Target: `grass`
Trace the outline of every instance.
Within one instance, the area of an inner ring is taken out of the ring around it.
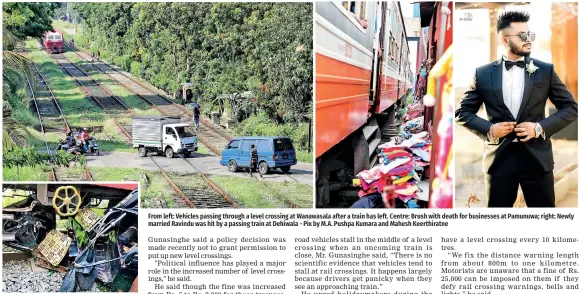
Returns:
[[[238,204],[242,204],[246,208],[276,208],[287,207],[284,203],[284,198],[294,203],[297,207],[312,208],[312,187],[308,185],[294,183],[272,182],[261,182],[247,178],[234,177],[230,176],[213,175],[208,177],[213,181],[226,193],[235,200]]]
[[[6,167],[3,168],[3,180],[6,181],[49,181],[49,176],[46,167],[42,166],[36,167],[22,167],[18,168],[14,167],[10,168]]]
[[[296,150],[296,157],[298,161],[298,162],[311,163],[313,162],[313,153],[311,152],[302,151]]]
[[[243,178],[230,176],[209,176],[220,188],[237,202],[247,208],[268,208],[285,207],[283,200],[270,195],[275,194],[281,194],[300,207],[312,208],[312,190],[311,186],[293,183],[261,182]],[[137,181],[141,182],[141,207],[146,208],[154,208],[158,205],[153,201],[160,197],[164,200],[168,207],[173,207],[174,203],[172,198],[173,190],[166,182],[160,173],[151,171],[132,168],[117,168],[113,169],[100,167],[91,167],[90,169],[95,181]],[[145,187],[145,183],[141,180],[143,172],[147,176],[149,185]],[[190,181],[186,185],[191,186],[197,179],[193,175]],[[274,189],[275,193],[273,193],[268,189]],[[180,185],[185,186],[181,181]],[[262,185],[268,185],[267,188]]]

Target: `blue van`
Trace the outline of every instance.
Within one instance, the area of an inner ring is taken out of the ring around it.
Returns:
[[[222,157],[219,164],[228,167],[229,171],[234,172],[241,168],[248,168],[250,165],[250,146],[255,144],[258,154],[258,170],[260,174],[264,174],[268,173],[270,169],[275,169],[279,168],[283,173],[289,172],[290,168],[297,163],[295,150],[292,143],[291,139],[287,137],[240,137],[232,139],[222,152]]]

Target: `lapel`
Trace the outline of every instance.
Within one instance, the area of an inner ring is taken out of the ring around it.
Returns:
[[[528,103],[529,102],[533,87],[534,82],[534,78],[536,74],[537,73],[530,74],[528,73],[526,67],[525,70],[525,83],[522,102],[521,103],[516,119],[517,123],[523,113],[525,108]],[[529,57],[525,57],[525,63],[528,65],[531,60],[531,58]]]
[[[498,105],[503,111],[503,112],[507,114],[512,121],[515,121],[515,119],[510,111],[504,103],[503,90],[502,83],[503,63],[502,65],[503,59],[501,55],[501,58],[494,62],[493,65],[492,78],[491,76],[492,81],[492,85],[494,90]]]

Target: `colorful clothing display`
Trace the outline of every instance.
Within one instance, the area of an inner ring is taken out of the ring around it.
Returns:
[[[396,206],[392,200],[397,199],[403,203],[408,204],[409,201],[413,201],[420,189],[417,186],[420,179],[419,174],[423,171],[423,167],[429,164],[430,158],[431,142],[427,132],[422,132],[412,135],[409,139],[405,140],[400,144],[396,144],[396,140],[392,140],[379,146],[378,147],[379,164],[369,170],[363,171],[357,174],[353,183],[360,188],[357,196],[364,197],[378,193],[385,196],[386,206],[389,206],[389,200],[392,206]],[[406,206],[415,208],[419,206],[414,202]],[[384,193],[388,186],[392,187],[392,192]]]

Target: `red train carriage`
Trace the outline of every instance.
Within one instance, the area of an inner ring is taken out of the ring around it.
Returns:
[[[351,184],[356,174],[375,165],[378,158],[376,150],[379,144],[396,131],[395,120],[396,105],[415,85],[409,59],[410,51],[400,2],[374,1],[329,1],[316,3],[315,16],[316,91],[315,95],[316,117],[316,171],[317,187],[316,191],[317,207],[347,206],[348,198],[357,198],[357,190]],[[428,22],[435,27],[426,45],[429,49],[441,43],[451,43],[453,39],[440,40],[435,34],[446,31],[445,26],[437,15],[439,11],[438,2],[428,2],[429,7],[435,16],[428,15]]]
[[[64,51],[63,42],[64,44],[64,37],[62,33],[58,31],[47,31],[44,36],[43,45],[49,54],[50,53],[63,53]]]
[[[406,94],[410,86],[409,49],[400,4],[396,2],[371,2],[349,1],[339,2],[316,2],[316,42],[315,46],[316,58],[316,134],[317,190],[317,207],[327,207],[330,201],[330,194],[356,192],[343,189],[357,173],[368,168],[377,161],[376,147],[380,144],[383,133],[388,132],[388,127],[393,122],[395,111],[393,105]]]

